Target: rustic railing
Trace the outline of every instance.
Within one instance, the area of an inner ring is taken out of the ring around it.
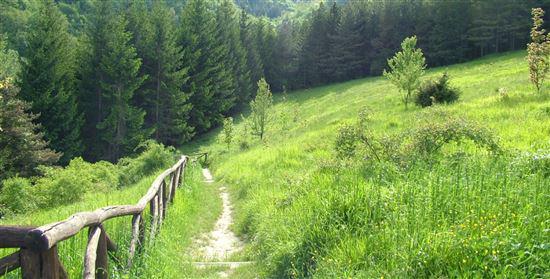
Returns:
[[[146,226],[144,218],[144,211],[148,204],[150,212],[149,239],[152,240],[166,215],[167,206],[173,202],[177,189],[183,180],[184,170],[188,161],[188,156],[182,156],[178,162],[158,176],[156,178],[147,192],[135,205],[120,205],[103,207],[94,211],[77,213],[65,220],[34,228],[28,227],[0,226],[0,248],[18,248],[19,250],[5,257],[0,259],[0,277],[21,267],[22,278],[68,278],[67,274],[59,258],[57,248],[58,243],[74,236],[82,230],[88,227],[89,231],[83,266],[83,278],[108,278],[109,251],[114,253],[118,247],[108,236],[103,224],[107,220],[114,218],[132,215],[131,237],[126,265],[127,271],[131,268],[134,257],[137,251],[141,251],[145,241]],[[169,178],[168,185],[165,178]]]

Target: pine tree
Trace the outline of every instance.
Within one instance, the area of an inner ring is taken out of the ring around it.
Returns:
[[[344,74],[340,68],[342,64],[339,60],[340,60],[343,53],[339,53],[343,51],[338,43],[340,39],[339,34],[341,30],[341,10],[335,1],[326,15],[325,30],[325,36],[324,49],[320,56],[320,70],[322,75],[321,78],[325,83],[343,80],[343,76]]]
[[[256,33],[256,37],[259,55],[261,59],[262,71],[266,80],[270,82],[274,80],[276,69],[276,64],[273,58],[273,49],[275,44],[276,38],[275,32],[270,22],[262,18],[255,22]]]
[[[241,39],[241,32],[239,24],[239,20],[237,10],[232,2],[228,0],[224,0],[218,8],[217,10],[216,19],[217,28],[220,32],[219,37],[220,40],[228,45],[228,52],[227,63],[233,74],[236,102],[237,107],[240,107],[248,102],[252,93],[252,82],[250,76],[250,71],[247,66],[247,59],[246,50],[243,45]]]
[[[83,156],[88,160],[93,161],[101,159],[107,151],[107,143],[102,140],[98,128],[98,124],[107,116],[106,104],[101,83],[106,80],[107,75],[101,66],[101,62],[107,51],[106,47],[112,19],[115,15],[112,2],[108,1],[94,1],[92,11],[88,18],[80,48],[81,66],[79,69],[80,83],[79,105],[84,112],[85,120],[83,130],[83,138],[86,148]]]
[[[227,54],[227,45],[219,43],[214,16],[207,6],[207,2],[200,0],[191,0],[185,6],[182,17],[180,44],[187,46],[189,52],[186,56],[191,65],[189,69],[189,82],[185,87],[187,92],[191,93],[190,101],[193,105],[190,114],[190,123],[198,133],[205,132],[222,120],[223,114],[231,108],[234,102],[232,87],[233,83],[224,60]]]
[[[262,60],[259,51],[260,45],[259,47],[257,37],[256,26],[257,26],[244,10],[242,10],[240,18],[240,28],[241,40],[242,44],[246,50],[247,68],[250,73],[250,78],[253,84],[252,87],[252,91],[258,90],[257,89],[255,82],[259,81],[264,75]]]
[[[188,78],[187,74],[188,68],[184,63],[184,49],[178,45],[174,17],[175,17],[163,1],[155,1],[150,11],[140,1],[130,9],[131,26],[134,31],[133,36],[138,55],[143,62],[140,72],[148,77],[138,91],[135,102],[146,110],[146,126],[154,131],[153,136],[156,140],[165,144],[176,145],[189,140],[193,134],[193,129],[188,124],[188,115],[192,105],[188,102],[189,94],[182,91],[184,85]]]
[[[139,76],[140,60],[137,56],[135,48],[130,44],[131,33],[127,31],[127,22],[124,16],[120,15],[110,19],[108,26],[109,33],[105,35],[106,42],[104,54],[101,58],[100,67],[104,78],[100,82],[106,115],[97,126],[101,138],[107,145],[107,149],[103,157],[109,160],[114,161],[125,155],[131,154],[137,145],[147,138],[151,132],[143,129],[144,111],[132,105],[132,98],[135,92],[144,81],[145,77]]]
[[[24,52],[24,57],[20,79],[21,97],[25,100],[32,103],[32,112],[39,115],[36,121],[41,124],[45,131],[45,139],[50,142],[52,148],[57,151],[62,152],[61,162],[66,163],[73,157],[80,155],[82,148],[80,133],[83,120],[77,108],[75,86],[75,72],[74,68],[75,62],[73,50],[74,45],[67,29],[67,22],[52,0],[40,0],[37,9],[30,19],[30,27],[27,36],[28,45]]]
[[[0,181],[9,177],[16,175],[28,176],[34,174],[38,165],[49,165],[57,162],[61,154],[56,153],[47,147],[47,143],[43,138],[44,134],[40,129],[40,125],[32,122],[38,117],[27,112],[30,110],[30,104],[19,99],[17,95],[19,90],[12,82],[19,72],[20,68],[17,52],[13,50],[7,50],[5,40],[0,37],[0,69],[0,147]]]
[[[311,16],[307,23],[307,29],[300,55],[301,55],[299,70],[301,72],[303,85],[307,87],[317,85],[323,82],[321,74],[323,65],[320,58],[326,51],[328,46],[326,36],[326,9],[322,1],[318,8]]]

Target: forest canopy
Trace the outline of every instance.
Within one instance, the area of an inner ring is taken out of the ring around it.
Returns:
[[[466,61],[489,54],[525,48],[529,38],[531,8],[538,7],[548,10],[550,2],[542,0],[514,1],[343,1],[330,2],[287,0],[274,1],[227,0],[151,1],[147,0],[105,1],[42,0],[38,1],[6,0],[0,2],[0,33],[6,42],[6,50],[18,54],[21,69],[14,79],[18,98],[28,104],[33,121],[52,150],[62,155],[60,161],[64,165],[77,155],[91,161],[104,160],[115,161],[124,156],[131,155],[141,142],[150,139],[169,145],[178,146],[220,125],[224,118],[236,114],[255,97],[258,81],[264,77],[274,93],[381,74],[386,67],[386,62],[398,49],[403,38],[415,35],[430,67]],[[304,17],[294,18],[286,15],[298,11],[308,10]]]

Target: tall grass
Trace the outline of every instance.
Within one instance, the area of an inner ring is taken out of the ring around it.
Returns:
[[[175,201],[167,213],[167,217],[162,225],[160,234],[155,239],[154,244],[146,249],[144,254],[137,259],[136,264],[131,273],[131,277],[136,278],[206,278],[210,272],[196,270],[192,264],[195,254],[193,250],[197,248],[193,242],[194,237],[211,229],[215,221],[221,212],[221,202],[218,197],[217,185],[204,184],[200,165],[194,164],[186,170],[185,183],[177,194]]]
[[[399,102],[399,96],[394,88],[382,78],[370,78],[289,93],[284,99],[280,97],[273,113],[281,119],[271,126],[264,142],[248,138],[250,149],[240,150],[236,145],[229,151],[210,134],[189,148],[208,150],[212,156],[214,173],[229,185],[236,204],[236,231],[251,242],[250,256],[257,260],[259,276],[272,278],[329,277],[343,278],[492,277],[549,277],[550,259],[550,180],[548,159],[550,152],[550,99],[548,95],[534,95],[527,80],[528,74],[523,51],[489,57],[468,63],[430,70],[427,75],[435,76],[447,71],[452,78],[450,83],[463,92],[458,103],[441,107],[447,114],[460,116],[479,123],[494,133],[503,152],[498,156],[466,145],[450,144],[432,159],[420,158],[409,161],[406,168],[387,162],[376,163],[359,155],[351,160],[336,159],[334,148],[338,126],[355,118],[358,111],[366,105],[374,112],[368,126],[377,137],[405,132],[420,127],[417,120],[423,111],[419,108],[405,109]],[[241,135],[245,129],[242,123],[236,122],[235,135]],[[496,92],[503,87],[509,94],[505,101]],[[297,117],[289,117],[297,110]]]

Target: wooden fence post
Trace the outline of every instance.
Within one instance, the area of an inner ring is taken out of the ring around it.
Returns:
[[[141,234],[141,215],[139,214],[135,214],[132,219],[132,236],[131,241],[129,247],[129,252],[127,265],[127,269],[130,269],[132,265],[133,258],[136,250],[136,246],[141,246],[140,240]]]
[[[153,197],[150,202],[150,212],[151,218],[150,227],[151,225],[150,232],[150,236],[149,236],[151,240],[154,238],[156,228],[157,220],[157,212],[158,214],[157,206],[158,198],[157,200],[157,195]]]
[[[161,197],[163,206],[162,209],[162,219],[165,219],[166,217],[167,208],[168,204],[168,197],[169,193],[167,193],[167,189],[166,184],[163,180],[162,186],[161,184],[162,193]]]
[[[99,227],[101,231],[99,238],[97,249],[96,265],[95,276],[96,279],[108,279],[108,252],[107,235],[105,229],[100,225]]]
[[[171,188],[170,203],[173,203],[176,193],[176,187],[178,182],[179,174],[180,167],[178,167],[176,171],[173,174],[170,186]]]
[[[177,187],[181,186],[183,181],[184,181],[185,167],[185,166],[187,163],[187,162],[186,160],[180,169],[180,171],[178,177],[178,182]]]
[[[140,251],[143,247],[145,243],[145,238],[146,226],[144,218],[143,212],[139,214],[139,231],[138,244],[138,248]]]
[[[89,228],[89,232],[87,245],[84,259],[83,278],[86,279],[94,279],[96,275],[96,266],[98,253],[97,253],[99,241],[101,234],[101,228],[98,226],[94,226]]]
[[[58,255],[57,247],[55,246],[46,251],[42,252],[24,248],[21,249],[20,255],[20,259],[22,278],[27,279],[43,278],[48,279],[68,278],[67,274],[60,261]]]

